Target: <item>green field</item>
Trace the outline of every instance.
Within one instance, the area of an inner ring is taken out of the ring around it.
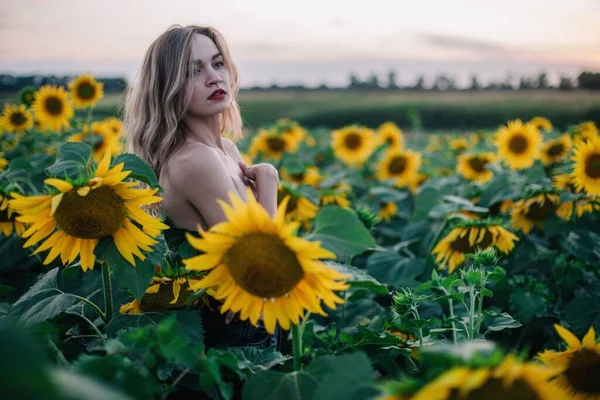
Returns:
[[[391,119],[405,129],[474,129],[493,128],[512,118],[527,119],[537,115],[548,117],[554,124],[562,128],[584,120],[590,120],[600,123],[600,92],[525,91],[513,92],[431,92],[333,91],[242,91],[239,95],[239,101],[246,127],[255,127],[269,124],[280,118],[289,118],[297,120],[307,127],[325,126],[336,127],[352,123],[358,123],[373,126]],[[117,113],[122,94],[108,94],[100,102],[94,114],[99,117]],[[0,96],[0,102],[15,102],[16,95]]]

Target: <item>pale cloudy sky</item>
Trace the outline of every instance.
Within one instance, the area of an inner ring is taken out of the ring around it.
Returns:
[[[242,86],[276,83],[285,84],[300,83],[315,85],[324,82],[335,85],[346,85],[350,71],[365,79],[371,71],[382,75],[391,69],[396,70],[401,83],[410,83],[421,72],[432,78],[436,73],[447,72],[465,82],[472,72],[485,79],[500,79],[508,74],[535,74],[544,68],[553,78],[562,73],[574,76],[582,69],[600,69],[600,0],[371,0],[367,1],[305,0],[298,2],[258,0],[147,0],[143,1],[119,0],[3,0],[0,4],[0,71],[21,74],[34,72],[62,74],[88,72],[104,76],[121,75],[133,80],[148,45],[171,24],[209,24],[220,29],[228,40],[234,59],[240,71]]]

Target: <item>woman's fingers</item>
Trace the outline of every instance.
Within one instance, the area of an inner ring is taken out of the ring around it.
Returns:
[[[252,179],[256,179],[255,172],[253,168],[252,167],[248,167],[243,161],[239,161],[238,163],[243,173],[247,178]]]

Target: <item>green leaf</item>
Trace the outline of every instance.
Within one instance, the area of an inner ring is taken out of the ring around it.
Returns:
[[[493,311],[484,310],[483,315],[487,318],[493,318],[492,324],[488,328],[488,330],[493,331],[500,331],[506,329],[512,329],[517,328],[522,326],[522,324],[514,319],[511,315],[505,312],[500,314]]]
[[[371,254],[367,261],[367,267],[368,271],[375,279],[397,288],[409,286],[414,286],[418,283],[416,279],[425,270],[425,264],[424,260],[419,258],[411,259],[401,257],[396,252],[389,250],[383,251],[376,251]]]
[[[65,174],[74,179],[87,167],[90,161],[91,151],[92,151],[91,146],[85,143],[75,142],[68,142],[60,145],[57,151],[56,163],[46,169],[46,171],[51,175],[63,178]]]
[[[324,264],[328,267],[333,269],[341,273],[347,274],[351,276],[347,283],[352,287],[359,288],[364,288],[374,292],[375,293],[385,295],[389,293],[386,285],[380,283],[366,272],[355,267],[330,261],[324,261]]]
[[[306,372],[298,372],[284,373],[276,371],[264,371],[251,377],[243,387],[242,396],[242,400],[279,400],[283,399],[290,400],[310,400],[314,399],[314,393],[319,384],[317,378]]]
[[[502,268],[498,266],[495,266],[492,272],[488,275],[488,279],[491,281],[495,282],[499,282],[503,280],[506,275],[506,271]]]
[[[481,295],[485,297],[489,297],[492,298],[493,296],[493,292],[490,290],[486,288],[482,288],[481,291]]]
[[[128,178],[133,178],[141,181],[147,184],[153,188],[159,188],[160,193],[162,191],[157,178],[151,167],[139,157],[137,155],[130,153],[122,153],[115,158],[112,165],[116,165],[122,162],[126,163],[123,170],[132,171]]]
[[[56,368],[51,371],[51,376],[53,380],[60,387],[62,395],[66,398],[72,399],[93,400],[103,400],[107,399],[116,400],[132,400],[133,398],[116,390],[111,387],[89,377],[75,372]]]
[[[369,194],[375,196],[379,200],[385,202],[398,202],[406,200],[409,196],[409,193],[405,191],[400,191],[396,189],[388,187],[382,186],[374,187],[369,190]]]
[[[586,334],[590,327],[594,326],[596,331],[600,331],[600,302],[598,298],[594,298],[587,296],[574,299],[565,309],[565,319],[572,330],[579,338]]]
[[[363,252],[370,247],[375,245],[375,240],[369,231],[364,226],[356,214],[341,207],[331,205],[322,208],[316,218],[314,231],[308,239],[321,241],[323,247],[335,253],[339,258],[343,259],[354,256]]]
[[[276,346],[271,346],[265,349],[252,346],[240,346],[238,347],[230,347],[222,350],[222,351],[232,355],[236,360],[238,369],[246,373],[247,377],[253,375],[261,371],[265,371],[270,369],[277,365],[282,364],[286,361],[291,359],[292,357],[288,355],[284,355],[277,351]]]
[[[10,314],[18,317],[18,321],[25,325],[29,325],[45,321],[53,318],[66,311],[74,304],[78,301],[75,297],[61,292],[57,287],[57,276],[60,268],[56,268],[44,274],[11,308]]]
[[[429,214],[430,210],[440,203],[444,195],[436,189],[432,187],[426,187],[420,191],[417,195],[415,199],[415,207],[413,215],[413,221],[419,220],[425,218]]]
[[[121,284],[125,286],[132,295],[140,302],[155,272],[155,267],[161,265],[166,248],[164,240],[162,237],[156,238],[159,242],[152,247],[152,252],[143,252],[147,258],[144,262],[135,257],[136,265],[131,265],[127,260],[122,257],[115,245],[112,237],[104,237],[94,250],[97,258],[107,263]]]

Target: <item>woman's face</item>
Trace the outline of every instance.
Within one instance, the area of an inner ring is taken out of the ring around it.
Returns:
[[[190,77],[190,83],[193,88],[192,101],[188,113],[198,117],[203,117],[212,116],[223,112],[228,109],[232,101],[231,92],[231,75],[229,71],[225,66],[224,59],[214,42],[207,36],[200,34],[195,34],[192,40],[192,52],[191,57],[192,69]]]

